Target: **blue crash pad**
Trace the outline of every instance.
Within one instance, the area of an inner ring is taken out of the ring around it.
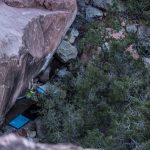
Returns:
[[[46,90],[42,87],[39,87],[35,90],[40,94],[45,94]]]
[[[19,115],[15,118],[9,122],[9,126],[10,124],[11,126],[16,128],[19,129],[20,128],[30,121],[31,120],[26,117],[20,114],[21,115]]]
[[[50,82],[47,82],[47,83],[38,87],[37,86],[36,92],[40,94],[45,95],[46,94],[48,89],[49,89],[51,85]]]

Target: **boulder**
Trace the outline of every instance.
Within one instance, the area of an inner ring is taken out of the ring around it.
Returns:
[[[143,57],[145,58],[143,58],[145,65],[146,63],[146,65],[148,69],[150,65],[150,58]]]
[[[93,0],[93,6],[97,7],[101,9],[106,10],[111,6],[113,5],[113,0]]]
[[[86,4],[84,0],[77,0],[78,8],[79,6],[79,11],[84,11]]]
[[[12,134],[6,136],[0,137],[0,150],[95,150],[93,149],[84,149],[80,147],[70,144],[63,144],[53,145],[45,144],[35,143],[24,138],[19,137]],[[103,149],[98,149],[101,150]]]
[[[54,53],[68,29],[72,23],[76,15],[77,9],[76,4],[76,0],[13,0],[0,0],[0,48],[0,111],[0,115],[1,119],[14,104],[17,98],[21,92],[31,79],[36,76],[41,69],[45,61],[46,56],[52,57]]]
[[[150,37],[150,27],[144,25],[140,25],[138,29],[138,38],[146,38]]]
[[[24,7],[27,8],[45,8],[52,11],[57,11],[55,10],[74,12],[76,5],[75,0],[56,0],[58,1],[54,0],[3,0],[6,4],[10,6],[24,8]]]
[[[145,66],[148,70],[149,72],[150,70],[150,58],[147,57],[143,57],[143,61],[145,65]]]
[[[129,33],[136,33],[137,31],[137,25],[135,24],[130,24],[132,25],[127,25],[126,27],[126,31]]]
[[[87,21],[91,21],[95,18],[99,17],[103,17],[103,12],[100,10],[89,5],[88,7],[87,5],[86,12],[86,19]]]
[[[30,129],[27,133],[28,138],[32,138],[32,139],[36,137],[37,135],[36,131],[30,131]]]
[[[70,33],[68,39],[68,40],[72,45],[74,43],[76,39],[79,35],[79,31],[77,29],[73,28]]]
[[[89,5],[90,4],[90,0],[85,0],[85,4]]]
[[[59,46],[56,52],[57,55],[62,62],[65,63],[72,59],[75,59],[77,56],[78,52],[76,47],[72,45],[68,42],[63,40]]]
[[[144,50],[149,51],[150,47],[150,27],[149,26],[141,25],[140,25],[138,29],[138,32],[137,33],[139,41],[137,46],[139,46],[137,47],[141,49],[142,48]]]
[[[71,72],[68,71],[66,67],[62,68],[58,71],[56,75],[60,78],[71,78],[73,76]]]

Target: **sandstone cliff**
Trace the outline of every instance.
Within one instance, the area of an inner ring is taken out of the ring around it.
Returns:
[[[62,38],[65,34],[72,23],[75,17],[77,9],[75,0],[38,0],[1,0],[0,3],[0,51],[0,113],[0,117],[2,118],[8,110],[12,107],[20,93],[29,82],[40,70],[45,60],[46,56],[52,57],[53,54],[60,43]]]

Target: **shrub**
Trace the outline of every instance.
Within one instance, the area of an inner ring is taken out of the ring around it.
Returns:
[[[134,19],[142,20],[143,21],[147,24],[150,25],[150,20],[149,22],[150,18],[149,14],[150,12],[150,5],[149,0],[120,0],[123,1],[125,5],[127,8],[128,15],[129,15]]]
[[[104,32],[105,31],[104,28],[100,22],[101,21],[96,21],[91,23],[90,23],[84,28],[86,28],[86,32],[82,38],[80,40],[78,44],[78,46],[80,50],[92,48],[96,48],[101,44],[102,44],[104,37],[105,37]]]
[[[66,102],[66,91],[61,89],[62,88],[58,88],[58,84],[53,85],[55,86],[50,86],[49,91],[49,93],[45,96],[36,97],[39,99],[39,105],[40,105],[42,109],[40,111],[42,119],[43,125],[43,132],[45,135],[46,142],[47,141],[51,143],[56,143],[65,142],[63,143],[70,142],[75,142],[76,139],[77,141],[78,133],[76,130],[77,130],[78,126],[82,127],[81,123],[82,121],[80,115],[76,111],[74,108],[74,106]],[[55,92],[56,90],[58,91],[54,93],[54,91],[51,87],[55,87]],[[80,122],[80,125],[77,123]]]
[[[104,52],[89,64],[86,70],[84,75],[80,75],[77,79],[76,86],[75,104],[78,104],[82,111],[82,118],[84,118],[84,122],[85,130],[99,129],[100,134],[104,133],[103,139],[99,140],[99,144],[108,149],[114,148],[119,150],[122,149],[130,149],[134,148],[144,141],[148,140],[146,132],[148,132],[147,126],[149,125],[149,121],[145,117],[149,115],[144,115],[139,109],[146,101],[149,102],[149,86],[148,82],[149,78],[149,74],[142,60],[134,60],[129,54],[124,52],[125,49],[131,41],[127,39],[121,43],[113,40],[110,52]],[[86,121],[86,119],[88,113],[88,117]]]
[[[69,142],[84,146],[85,147],[105,148],[107,150],[115,149],[116,150],[135,150],[149,148],[149,142],[150,134],[149,130],[150,126],[149,108],[150,104],[149,83],[149,72],[141,58],[135,61],[130,54],[124,51],[134,40],[133,36],[129,36],[120,42],[118,41],[110,41],[110,51],[102,51],[101,54],[97,55],[88,63],[86,67],[80,66],[85,69],[76,73],[77,77],[73,78],[68,81],[58,80],[55,84],[60,90],[57,95],[49,90],[49,94],[43,97],[44,99],[41,104],[42,108],[41,112],[45,134],[47,140],[51,143],[56,143]],[[86,47],[92,38],[88,39],[87,33],[83,39],[84,46],[82,48],[86,50]],[[101,40],[93,44],[98,44]],[[95,29],[100,28],[96,26]]]

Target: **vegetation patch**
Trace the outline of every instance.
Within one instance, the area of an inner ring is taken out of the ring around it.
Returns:
[[[150,149],[150,116],[149,118],[150,110],[149,111],[150,103],[150,71],[146,68],[142,58],[142,56],[135,60],[127,50],[130,45],[136,45],[137,41],[135,34],[128,34],[122,39],[116,40],[108,36],[105,28],[111,28],[116,31],[120,31],[122,29],[120,20],[110,12],[103,21],[95,21],[86,25],[84,34],[80,38],[77,44],[78,48],[81,53],[93,51],[97,51],[98,46],[102,50],[97,53],[93,53],[95,57],[91,57],[86,65],[81,64],[82,60],[78,59],[77,63],[74,62],[69,65],[70,70],[74,76],[68,79],[67,78],[63,79],[53,80],[53,85],[59,89],[56,93],[50,88],[47,95],[41,97],[37,97],[42,108],[40,112],[43,124],[43,131],[45,134],[45,139],[51,143],[72,143],[86,147],[103,148],[106,150],[146,150]],[[124,0],[129,15],[138,19],[144,20],[146,19],[144,13],[149,10],[149,5],[148,0],[140,1]],[[110,46],[104,49],[103,45],[105,42]],[[144,55],[141,51],[142,49],[138,50],[138,53]]]
[[[150,25],[150,5],[149,0],[121,0],[124,4],[126,6],[128,15],[131,16],[132,19],[138,20],[144,22],[145,24]]]
[[[128,46],[134,42],[134,37],[131,34],[121,41],[114,40],[110,40],[110,49],[107,51],[102,49],[102,52],[91,60],[86,67],[81,65],[76,71],[76,77],[72,77],[71,79],[58,80],[54,82],[54,86],[59,87],[59,92],[55,93],[50,90],[48,94],[42,97],[38,98],[42,108],[41,112],[43,125],[43,130],[45,133],[45,138],[51,143],[55,143],[70,142],[87,147],[104,148],[108,150],[112,149],[119,150],[135,149],[136,150],[147,150],[150,144],[149,140],[150,136],[149,128],[150,126],[149,108],[150,104],[149,83],[149,73],[142,59],[135,60],[129,53],[125,51]],[[85,35],[81,40],[80,46],[84,50],[89,47],[89,43],[93,46],[97,47],[105,35],[101,35],[101,29],[96,21],[97,26],[94,25],[92,29],[91,26]]]
[[[86,49],[96,48],[103,43],[105,35],[105,27],[100,21],[96,21],[91,23],[90,23],[85,27],[86,29],[84,35],[80,40],[78,44],[78,48],[81,50]]]

